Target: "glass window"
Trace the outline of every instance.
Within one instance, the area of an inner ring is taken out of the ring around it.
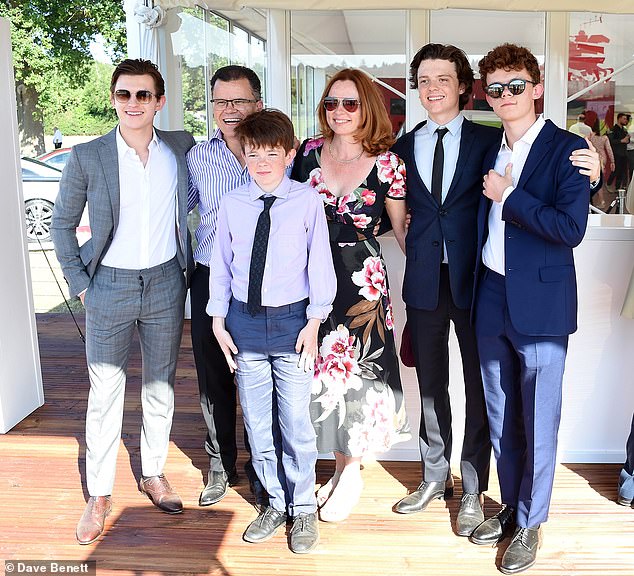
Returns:
[[[234,12],[218,13],[199,8],[185,9],[179,13],[181,24],[178,30],[172,34],[173,52],[181,57],[182,84],[184,116],[184,127],[198,139],[206,139],[213,130],[213,116],[210,107],[209,81],[218,68],[231,64],[238,64],[252,68],[258,75],[262,83],[264,99],[266,94],[265,75],[266,43],[264,38],[266,29],[266,14],[249,9]]]
[[[298,138],[302,140],[319,132],[316,116],[316,105],[329,78],[340,69],[348,67],[360,68],[369,73],[376,81],[391,119],[395,135],[404,121],[406,78],[405,46],[406,12],[396,10],[374,11],[352,10],[334,11],[291,11],[291,102],[292,118]]]
[[[478,74],[478,62],[492,48],[509,41],[528,48],[538,60],[543,78],[545,55],[545,14],[541,12],[513,12],[470,10],[442,10],[431,12],[431,26],[430,35],[431,41],[444,44],[454,44],[465,51],[476,76],[472,98],[465,108],[465,117],[481,123],[501,126],[500,122],[486,102],[484,90]],[[536,103],[538,113],[543,112],[543,98]]]
[[[574,131],[585,130],[584,125],[595,131],[593,141],[597,147],[601,146],[601,135],[611,135],[617,123],[623,127],[617,129],[616,134],[625,134],[624,130],[629,132],[630,142],[617,143],[610,139],[615,159],[615,174],[608,157],[600,151],[602,158],[605,178],[608,184],[626,188],[634,169],[634,124],[630,120],[634,111],[634,23],[634,14],[570,13],[567,115],[567,126]]]

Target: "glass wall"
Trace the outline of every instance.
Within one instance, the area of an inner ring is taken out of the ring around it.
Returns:
[[[367,72],[375,79],[391,119],[394,133],[398,133],[405,120],[406,63],[405,59],[406,11],[364,11],[360,10],[344,11],[291,11],[291,102],[292,118],[299,140],[318,134],[319,128],[316,122],[316,105],[328,80],[337,70],[348,67],[360,68]]]
[[[496,46],[506,42],[511,42],[528,48],[537,57],[543,77],[545,57],[545,14],[541,12],[504,12],[473,10],[442,10],[431,12],[430,29],[430,41],[445,44],[453,44],[464,50],[476,75],[476,80],[471,101],[466,105],[465,116],[470,119],[482,123],[500,126],[500,122],[486,102],[485,94],[478,73],[478,62],[487,52]],[[543,112],[543,98],[536,103],[538,113]]]
[[[579,115],[583,112],[585,125],[596,130],[602,135],[609,134],[617,120],[618,115],[623,113],[631,116],[634,112],[634,14],[570,13],[569,42],[567,123],[569,127],[578,121]],[[630,134],[630,142],[627,146],[625,164],[626,175],[625,184],[619,177],[619,186],[626,187],[631,177],[634,166],[634,124],[628,119],[625,125]],[[607,183],[616,185],[611,178],[611,163],[607,158],[604,167],[604,175]],[[622,117],[621,123],[626,122],[627,117]],[[617,171],[619,162],[617,158]]]
[[[210,103],[209,82],[215,70],[229,64],[238,64],[252,68],[261,79],[264,100],[266,96],[265,74],[266,68],[266,14],[253,10],[242,10],[237,13],[218,13],[198,8],[182,10],[179,14],[181,24],[178,30],[172,34],[174,52],[180,56],[181,62],[184,115],[184,127],[198,139],[206,139],[213,130],[213,116],[209,107]]]

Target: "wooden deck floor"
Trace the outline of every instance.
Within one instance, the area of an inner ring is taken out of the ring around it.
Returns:
[[[140,416],[139,381],[140,356],[138,352],[131,358],[122,443],[119,456],[113,508],[104,537],[93,545],[81,547],[75,542],[74,529],[85,503],[83,424],[88,386],[82,344],[68,315],[39,315],[38,322],[46,404],[0,439],[0,560],[96,560],[98,574],[138,575],[207,574],[230,576],[309,575],[332,576],[495,575],[507,541],[498,548],[478,547],[453,534],[459,499],[434,502],[425,513],[402,517],[390,511],[393,503],[419,482],[419,466],[414,463],[367,463],[364,473],[365,491],[351,518],[338,525],[321,524],[321,545],[312,555],[296,556],[288,550],[286,538],[281,532],[266,544],[254,545],[243,542],[240,535],[255,513],[246,481],[231,490],[223,501],[209,508],[196,507],[207,459],[201,446],[205,428],[199,412],[196,379],[187,324],[177,377],[176,410],[166,474],[185,502],[186,512],[175,517],[161,513],[135,488],[139,470],[139,438]],[[618,465],[559,465],[549,521],[545,527],[545,540],[535,567],[528,573],[534,575],[634,575],[634,511],[614,503]],[[499,496],[493,476],[486,504],[489,511],[496,512]],[[318,463],[318,482],[327,479],[331,462]]]

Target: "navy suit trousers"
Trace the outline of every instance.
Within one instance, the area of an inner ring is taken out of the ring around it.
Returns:
[[[480,284],[476,305],[476,333],[492,443],[496,460],[503,503],[517,508],[517,522],[520,527],[534,527],[547,520],[555,472],[557,440],[561,411],[562,383],[568,340],[568,336],[531,336],[518,333],[511,324],[506,299],[505,278],[487,269]]]

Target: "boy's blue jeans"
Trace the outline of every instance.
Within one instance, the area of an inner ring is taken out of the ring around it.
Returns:
[[[278,511],[287,511],[290,516],[316,512],[315,485],[315,466],[317,455],[315,435],[309,412],[313,371],[305,372],[298,367],[299,356],[294,349],[299,331],[306,325],[306,301],[279,307],[265,307],[254,317],[247,312],[245,303],[232,300],[226,319],[226,326],[238,349],[236,378],[245,425],[251,446],[253,467],[269,495],[270,505]]]

